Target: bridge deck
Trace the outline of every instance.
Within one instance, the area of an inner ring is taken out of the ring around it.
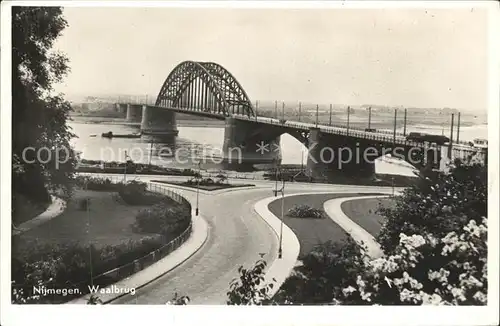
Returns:
[[[325,125],[293,121],[283,121],[279,119],[259,116],[250,116],[238,114],[232,114],[231,117],[241,120],[252,121],[257,123],[273,125],[282,127],[307,131],[311,128],[319,128],[321,132],[357,138],[378,141],[403,146],[409,146],[433,148],[439,147],[438,145],[429,143],[423,144],[407,140],[406,135],[400,132],[395,132],[388,130],[377,130],[373,133],[360,128],[335,125]],[[213,112],[205,112],[194,109],[175,107],[171,107],[155,106],[157,107],[174,111],[180,113],[209,117],[220,120],[223,120],[228,117],[222,113],[218,114]],[[454,148],[473,153],[478,152],[479,150],[466,144],[466,142],[461,142],[458,144],[453,144]]]

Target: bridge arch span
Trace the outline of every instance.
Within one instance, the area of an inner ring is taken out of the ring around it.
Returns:
[[[249,116],[254,116],[254,112],[251,101],[241,85],[232,74],[220,65],[212,62],[206,62],[184,61],[175,67],[170,73],[164,82],[157,97],[155,105],[166,107],[181,107],[203,112],[227,116],[234,114],[243,114]]]

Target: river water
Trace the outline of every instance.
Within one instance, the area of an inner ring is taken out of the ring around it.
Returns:
[[[210,170],[226,169],[221,163],[221,153],[224,137],[224,127],[196,127],[178,126],[179,133],[177,137],[159,138],[148,136],[133,139],[123,138],[102,138],[101,134],[110,131],[116,134],[126,134],[139,132],[139,126],[98,123],[100,124],[90,124],[73,121],[68,124],[77,137],[72,140],[74,148],[82,153],[82,158],[92,160],[114,161],[123,162],[127,154],[134,162],[143,163],[150,163],[162,166],[176,168],[197,168],[196,162],[201,159],[203,169]],[[281,138],[282,164],[307,164],[307,150],[297,139],[284,133]],[[382,173],[408,175],[412,175],[412,168],[408,163],[385,158],[381,158],[376,161],[376,173]],[[460,140],[472,140],[476,138],[487,138],[487,125],[478,125],[470,127],[463,127],[460,131]],[[416,125],[407,127],[407,132],[427,132],[441,135],[442,131],[441,127],[434,127]],[[242,167],[243,170],[248,170],[248,167]],[[449,135],[449,130],[443,134]],[[232,171],[238,167],[231,167]],[[397,130],[403,132],[402,128]]]

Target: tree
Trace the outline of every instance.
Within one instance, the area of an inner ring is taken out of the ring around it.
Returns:
[[[337,298],[342,296],[342,290],[349,285],[352,280],[352,275],[356,275],[363,271],[364,265],[363,261],[367,258],[364,249],[359,246],[350,236],[347,240],[340,242],[327,242],[316,247],[302,259],[302,265],[295,268],[291,275],[287,278],[276,295],[273,299],[281,304],[303,304],[307,305],[314,304],[329,304]],[[352,302],[357,298],[350,298]]]
[[[264,284],[264,271],[267,265],[267,264],[263,259],[259,259],[252,268],[247,269],[242,266],[238,267],[239,278],[234,278],[230,284],[230,289],[227,293],[228,298],[227,303],[229,305],[257,305],[270,304],[272,303],[271,299],[270,292],[274,286],[274,283]]]
[[[379,237],[383,245],[386,254],[383,258],[371,259],[351,239],[343,244],[325,244],[316,248],[303,258],[303,265],[295,268],[293,274],[287,279],[273,299],[266,301],[290,304],[347,304],[420,305],[424,304],[445,305],[485,305],[487,301],[487,189],[486,176],[487,166],[456,161],[448,173],[437,173],[424,177],[419,184],[406,190],[397,200],[396,208],[381,210],[385,215],[386,221]],[[251,298],[257,291],[247,286],[243,292],[246,298]]]
[[[13,201],[16,193],[22,194],[33,200],[40,202],[49,202],[49,190],[63,189],[68,194],[71,188],[71,182],[76,161],[74,152],[69,142],[73,135],[66,123],[72,106],[59,95],[53,95],[53,84],[61,81],[68,70],[68,60],[64,55],[51,50],[55,41],[67,25],[60,7],[12,7],[12,112],[13,132],[12,137],[13,163],[12,169]]]
[[[463,162],[456,160],[447,173],[441,172],[436,173],[430,172],[420,178],[419,182],[405,190],[401,196],[396,197],[396,205],[391,208],[382,208],[378,212],[386,218],[377,239],[386,254],[391,254],[399,244],[400,234],[424,234],[431,233],[436,237],[440,238],[466,224],[470,219],[475,220],[478,225],[487,214],[487,166],[476,163]]]
[[[430,234],[408,236],[401,234],[399,244],[392,255],[371,261],[364,266],[364,271],[356,276],[356,280],[343,290],[344,298],[338,297],[341,304],[343,299],[352,300],[353,295],[358,303],[362,302],[373,304],[395,304],[418,305],[424,304],[441,305],[486,305],[488,284],[487,273],[487,221],[485,217],[478,225],[473,218],[458,229],[449,233],[441,238],[437,238]],[[442,263],[438,266],[431,267],[425,262],[429,256],[434,256]],[[421,270],[426,270],[422,275]]]

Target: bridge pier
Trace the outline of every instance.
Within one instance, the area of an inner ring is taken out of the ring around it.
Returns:
[[[142,119],[143,108],[142,105],[132,104],[127,104],[126,118],[127,122],[132,122],[141,123]]]
[[[126,118],[127,114],[127,106],[126,104],[116,103],[115,106],[115,111],[120,113],[123,117],[124,118]]]
[[[321,181],[333,181],[336,179],[345,177],[368,178],[375,175],[375,165],[374,160],[377,156],[376,155],[368,156],[366,160],[363,154],[364,147],[357,144],[357,139],[339,135],[333,135],[322,133],[319,128],[310,128],[308,141],[309,145],[309,152],[306,169],[306,175],[314,180]]]
[[[177,135],[178,133],[176,122],[175,112],[169,110],[164,108],[152,106],[143,105],[142,108],[141,131],[143,134],[164,136]]]
[[[280,163],[281,159],[280,136],[270,135],[259,131],[259,126],[252,122],[238,120],[234,118],[228,117],[225,121],[225,127],[223,149],[223,161],[228,163],[259,164]]]

